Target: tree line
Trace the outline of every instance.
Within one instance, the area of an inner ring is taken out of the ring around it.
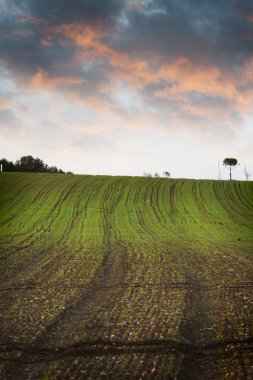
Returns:
[[[0,165],[2,165],[2,171],[5,172],[18,172],[49,173],[70,174],[74,174],[71,172],[65,172],[61,169],[59,169],[55,166],[49,166],[40,159],[39,158],[35,158],[30,155],[26,156],[23,156],[18,160],[14,163],[4,158],[0,159]]]

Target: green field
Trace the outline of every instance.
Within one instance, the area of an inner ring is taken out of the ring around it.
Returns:
[[[1,265],[0,282],[1,309],[0,320],[0,378],[13,379],[179,379],[253,379],[253,373],[253,229],[253,182],[172,179],[156,178],[14,173],[0,173],[0,261]]]

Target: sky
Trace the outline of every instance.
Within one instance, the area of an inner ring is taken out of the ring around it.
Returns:
[[[96,174],[141,176],[145,173],[156,173],[170,172],[172,178],[195,178],[228,179],[228,170],[222,164],[225,157],[236,157],[241,165],[232,172],[235,179],[245,179],[244,168],[253,173],[253,0],[247,0],[32,0],[0,0],[0,156],[14,162],[22,156],[31,154],[47,163],[78,174]]]

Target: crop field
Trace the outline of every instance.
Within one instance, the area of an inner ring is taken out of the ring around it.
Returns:
[[[7,379],[216,379],[253,379],[253,182],[127,177],[91,176],[18,173],[1,173],[0,178],[0,298],[0,379]]]

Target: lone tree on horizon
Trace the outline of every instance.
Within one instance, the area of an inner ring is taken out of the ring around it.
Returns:
[[[223,161],[223,165],[227,167],[228,165],[229,167],[230,180],[232,180],[232,176],[231,172],[232,170],[232,166],[235,167],[239,165],[240,165],[237,160],[238,159],[232,158],[225,158]]]

